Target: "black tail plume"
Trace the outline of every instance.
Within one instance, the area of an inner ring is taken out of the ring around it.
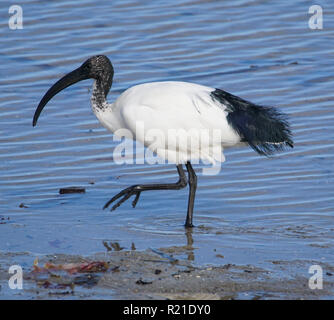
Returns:
[[[279,111],[274,107],[266,107],[257,105],[219,89],[217,89],[211,93],[212,98],[217,100],[227,108],[228,115],[227,118],[228,122],[233,128],[242,138],[243,141],[248,143],[259,154],[268,156],[276,152],[284,150],[288,146],[293,148],[293,144],[292,135],[289,124],[287,120],[287,116]]]

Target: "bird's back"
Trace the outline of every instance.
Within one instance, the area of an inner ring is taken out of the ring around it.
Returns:
[[[156,107],[160,109],[164,107],[177,106],[183,107],[191,105],[191,101],[196,97],[206,96],[215,89],[198,84],[178,81],[165,81],[163,82],[153,82],[136,85],[123,92],[119,97],[116,102],[123,104],[130,104],[147,105],[152,107]]]

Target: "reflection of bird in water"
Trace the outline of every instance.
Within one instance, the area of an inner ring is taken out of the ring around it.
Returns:
[[[187,245],[175,246],[167,248],[169,254],[166,253],[156,249],[150,248],[151,251],[157,254],[165,259],[169,260],[170,263],[175,264],[173,263],[178,263],[178,259],[173,256],[174,254],[177,255],[181,255],[186,254],[187,256],[187,260],[192,262],[195,258],[194,254],[193,239],[192,232],[193,234],[192,228],[186,228],[185,233]]]
[[[192,261],[196,260],[195,259],[193,244],[194,241],[193,240],[192,231],[193,233],[192,228],[186,228],[186,232],[185,233],[187,240],[187,251],[188,257],[187,255],[187,260]]]
[[[221,148],[245,142],[261,155],[269,155],[288,146],[293,147],[289,126],[284,115],[275,108],[256,105],[222,90],[185,82],[158,82],[141,84],[128,89],[122,93],[114,103],[110,104],[105,100],[112,84],[114,72],[112,64],[106,56],[100,55],[89,58],[79,67],[62,78],[49,89],[40,102],[34,114],[33,125],[35,126],[42,110],[51,98],[62,90],[79,81],[87,79],[95,79],[91,100],[93,111],[101,123],[114,134],[121,129],[126,129],[134,138],[153,150],[161,157],[176,164],[179,180],[175,183],[169,183],[134,185],[123,190],[106,203],[105,208],[114,203],[111,210],[115,209],[132,196],[136,196],[131,204],[135,207],[142,192],[152,190],[177,190],[183,188],[189,183],[190,189],[185,227],[193,227],[193,212],[195,196],[197,185],[197,178],[191,164],[194,159],[208,161],[212,163],[224,161]],[[206,138],[200,144],[190,145],[186,143],[180,145],[170,141],[166,144],[165,139],[160,139],[152,146],[145,138],[145,132],[157,129],[167,137],[173,131],[183,130],[188,133],[192,128],[191,142],[198,141],[198,132],[219,130],[219,137]],[[140,121],[145,127],[145,131],[142,135],[136,133],[136,126]],[[185,165],[188,173],[188,180],[182,166]]]

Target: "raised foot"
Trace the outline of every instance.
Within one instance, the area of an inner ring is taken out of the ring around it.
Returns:
[[[140,186],[136,185],[134,185],[123,190],[117,194],[106,203],[103,208],[104,209],[108,208],[111,203],[112,203],[121,197],[122,197],[118,202],[113,205],[110,211],[112,211],[119,207],[122,203],[129,199],[132,195],[135,195],[136,196],[132,203],[134,209],[138,201],[142,190],[140,190]]]

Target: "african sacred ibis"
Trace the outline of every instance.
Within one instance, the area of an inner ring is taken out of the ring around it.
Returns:
[[[223,162],[222,148],[245,142],[261,155],[269,155],[288,146],[293,147],[291,131],[285,115],[273,107],[265,107],[257,105],[222,90],[187,82],[160,82],[146,83],[134,86],[123,92],[114,103],[109,104],[106,99],[112,84],[114,72],[113,67],[109,59],[102,54],[88,59],[78,68],[63,77],[48,90],[40,102],[35,112],[32,125],[35,126],[41,112],[50,99],[63,89],[82,80],[89,79],[94,79],[91,103],[93,111],[104,127],[117,134],[117,130],[126,129],[131,133],[135,140],[139,141],[163,158],[176,164],[179,180],[175,183],[133,185],[121,191],[106,203],[104,209],[116,201],[110,210],[114,210],[133,195],[136,196],[131,204],[135,207],[139,199],[141,192],[152,190],[176,190],[186,187],[188,181],[190,189],[185,227],[192,227],[194,202],[197,183],[197,178],[191,164],[195,157],[202,160],[217,161]],[[190,129],[201,130],[219,130],[219,138],[203,139],[202,143],[193,148],[187,143],[176,145],[163,139],[158,139],[151,145],[145,137],[145,133],[152,129],[157,129],[167,135],[170,130],[183,130],[187,133]],[[140,135],[136,130],[136,125],[139,121],[144,125],[144,132]],[[182,166],[185,165],[188,173],[188,180]]]

